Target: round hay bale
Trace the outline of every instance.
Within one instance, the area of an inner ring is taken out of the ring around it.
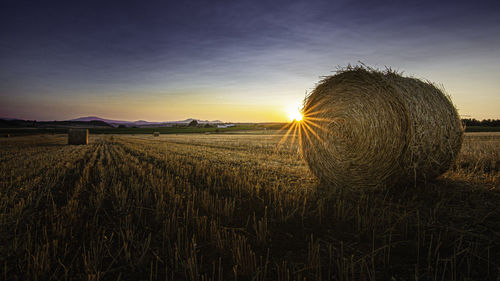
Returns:
[[[68,132],[68,144],[71,145],[87,145],[88,143],[88,133],[89,135],[88,129],[80,129],[76,128],[74,129],[69,129]]]
[[[461,147],[464,131],[458,114],[450,99],[439,89],[431,83],[403,76],[390,70],[383,71],[357,66],[338,71],[335,75],[323,79],[305,100],[303,110],[304,118],[301,125],[301,142],[303,155],[311,171],[322,181],[328,184],[346,188],[390,186],[397,184],[405,184],[434,179],[448,169]]]

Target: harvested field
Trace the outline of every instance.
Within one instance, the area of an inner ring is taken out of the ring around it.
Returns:
[[[467,134],[455,166],[436,181],[410,188],[401,186],[371,190],[337,190],[326,198],[315,190],[321,187],[298,152],[298,144],[277,146],[282,135],[162,135],[154,138],[150,135],[90,135],[89,145],[68,147],[66,135],[0,138],[0,276],[7,280],[306,280],[498,280],[500,276],[500,134]]]

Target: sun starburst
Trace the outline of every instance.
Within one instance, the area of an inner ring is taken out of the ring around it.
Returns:
[[[299,121],[299,122],[303,119],[303,115],[301,111],[300,107],[298,104],[290,106],[287,110],[287,114],[290,121]]]
[[[287,111],[289,118],[291,122],[284,125],[280,130],[285,132],[277,147],[280,147],[288,140],[290,140],[289,146],[289,150],[293,149],[296,139],[298,142],[300,151],[302,152],[302,147],[303,139],[309,142],[313,142],[313,138],[319,141],[319,143],[324,144],[324,142],[319,131],[323,131],[327,130],[319,123],[324,119],[315,117],[314,116],[318,114],[313,106],[307,109],[302,109],[298,106],[290,106]]]

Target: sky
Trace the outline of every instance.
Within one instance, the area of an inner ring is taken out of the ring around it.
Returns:
[[[3,0],[0,5],[0,117],[42,120],[66,120],[84,116],[97,116],[110,119],[164,121],[192,118],[238,122],[258,122],[287,121],[287,109],[301,102],[307,92],[311,91],[322,76],[331,75],[340,67],[361,62],[372,67],[381,68],[390,67],[415,77],[429,80],[443,86],[462,116],[480,119],[500,117],[500,3],[496,1],[283,1],[279,0],[217,1],[39,1]]]

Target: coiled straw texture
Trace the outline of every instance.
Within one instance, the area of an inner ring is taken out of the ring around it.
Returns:
[[[450,167],[461,147],[464,131],[458,113],[450,100],[441,90],[431,83],[412,78],[402,76],[390,70],[383,71],[358,66],[345,68],[332,76],[324,78],[304,101],[303,118],[301,129],[301,145],[304,158],[313,173],[324,182],[330,185],[348,188],[389,186],[399,184],[405,184],[431,180],[442,174]]]

